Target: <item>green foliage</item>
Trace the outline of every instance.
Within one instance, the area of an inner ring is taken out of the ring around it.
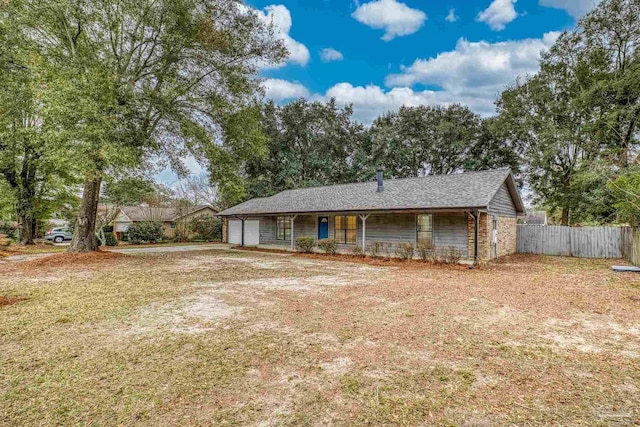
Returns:
[[[333,239],[327,238],[329,239],[325,239],[319,240],[318,245],[321,250],[325,253],[327,254],[334,255],[337,251],[337,242]]]
[[[413,258],[414,254],[414,248],[413,244],[404,242],[406,243],[400,243],[396,248],[396,256],[403,260],[409,260]]]
[[[186,174],[184,159],[189,153],[210,167],[212,177],[224,192],[239,189],[240,164],[264,152],[264,138],[261,134],[255,102],[261,81],[254,78],[262,66],[279,63],[287,53],[282,41],[275,36],[273,27],[251,12],[238,0],[124,0],[116,2],[61,0],[44,0],[36,2],[9,2],[3,12],[20,45],[28,46],[30,62],[15,75],[33,76],[35,83],[27,87],[42,89],[31,108],[43,107],[54,125],[50,129],[63,130],[64,140],[55,146],[85,177],[85,201],[79,210],[80,224],[90,223],[97,209],[96,193],[106,172],[153,166],[153,159],[160,158],[180,174]],[[94,230],[81,224],[76,230],[72,250],[92,250]],[[14,100],[30,100],[34,98],[12,90]]]
[[[127,232],[129,242],[134,244],[149,243],[154,243],[162,239],[163,237],[162,223],[153,221],[143,221],[139,222],[135,222],[131,224]]]
[[[375,120],[370,131],[371,144],[363,148],[368,151],[369,169],[373,171],[380,166],[384,166],[386,176],[401,178],[412,177],[428,174],[448,174],[464,170],[476,170],[507,166],[517,170],[518,166],[518,159],[511,146],[492,134],[493,126],[487,123],[465,106],[455,104],[448,107],[435,106],[403,107],[397,112],[391,112]]]
[[[106,184],[102,197],[103,202],[121,206],[136,206],[144,202],[148,202],[156,198],[157,194],[162,191],[154,181],[145,178],[133,177],[128,177],[118,180],[108,180]]]
[[[195,238],[207,241],[221,241],[222,237],[222,220],[211,215],[200,215],[193,218],[189,222],[189,228],[191,232],[195,234]]]
[[[267,138],[267,156],[248,162],[246,172],[248,176],[247,185],[250,197],[268,196],[286,189],[349,182],[353,181],[349,160],[350,156],[365,134],[364,126],[354,122],[351,117],[353,112],[351,107],[339,108],[334,99],[326,103],[318,102],[311,102],[301,99],[280,107],[271,102],[262,108],[262,128]]]
[[[315,238],[311,237],[300,237],[295,239],[295,246],[298,251],[305,253],[312,253],[316,244]]]
[[[107,246],[117,246],[118,244],[118,242],[113,232],[108,232],[104,234],[105,240],[104,245]]]
[[[450,246],[443,252],[442,257],[445,263],[450,264],[458,264],[460,261],[462,257],[462,253],[458,249],[453,246]]]
[[[16,225],[15,224],[8,221],[0,221],[0,234],[5,236],[13,240],[16,240],[18,236],[18,229]]]
[[[12,239],[8,236],[4,234],[0,233],[0,248],[6,248],[10,246],[12,242]]]
[[[574,30],[562,34],[551,49],[541,57],[539,74],[519,81],[502,93],[497,103],[499,114],[495,128],[504,140],[510,140],[526,161],[526,178],[534,193],[534,203],[547,208],[553,212],[560,211],[560,222],[564,225],[586,222],[611,222],[614,218],[612,195],[605,183],[637,160],[640,114],[640,64],[637,48],[640,37],[640,2],[624,0],[604,0],[580,21]]]
[[[640,225],[640,166],[634,166],[614,180],[608,183],[608,187],[614,194],[616,201],[614,205],[617,211],[619,220],[628,223],[633,226]]]
[[[368,244],[368,248],[367,249],[370,256],[374,258],[381,256],[382,251],[384,247],[384,243],[382,242],[377,242],[377,241]]]

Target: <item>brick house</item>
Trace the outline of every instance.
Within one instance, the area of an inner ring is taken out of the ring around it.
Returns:
[[[396,247],[403,243],[417,244],[426,243],[438,249],[455,248],[464,260],[476,262],[515,253],[516,243],[517,217],[525,214],[525,209],[514,178],[508,168],[485,171],[402,179],[383,180],[383,174],[379,170],[377,181],[287,190],[270,197],[253,199],[218,213],[226,220],[224,236],[229,243],[251,246],[274,246],[294,249],[296,237],[307,236],[319,240],[333,237],[344,252],[357,245],[366,248],[369,243],[377,242]]]

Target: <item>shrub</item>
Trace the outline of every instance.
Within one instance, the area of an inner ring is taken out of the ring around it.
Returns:
[[[154,243],[162,239],[163,235],[162,226],[161,222],[145,221],[137,222],[130,225],[127,232],[129,240],[132,244],[150,243]]]
[[[221,220],[210,215],[200,215],[190,220],[189,226],[189,230],[195,235],[194,238],[206,241],[222,241],[222,222]]]
[[[458,264],[462,256],[462,255],[461,251],[460,251],[453,246],[449,246],[446,250],[443,257],[446,264]]]
[[[418,255],[422,261],[437,261],[437,252],[435,248],[432,243],[423,242],[418,244],[417,249]]]
[[[400,259],[405,260],[409,260],[413,258],[414,252],[414,246],[410,243],[401,243],[396,249],[396,254]]]
[[[5,234],[0,234],[0,248],[5,248],[9,247],[12,242],[11,238]]]
[[[304,253],[312,253],[316,243],[315,239],[311,237],[300,237],[296,239],[296,245],[295,245],[297,250]]]
[[[384,249],[384,253],[387,259],[392,257],[392,253],[393,245],[390,243],[383,243],[382,246],[383,251]]]
[[[365,252],[361,245],[356,245],[351,248],[351,253],[353,256],[360,257],[365,257]]]
[[[382,252],[384,246],[384,242],[374,242],[368,245],[368,251],[370,256],[375,258],[380,256]]]
[[[18,229],[16,224],[13,224],[9,222],[0,222],[0,234],[5,236],[5,237],[13,240],[17,240],[18,236]]]
[[[118,242],[116,238],[114,233],[110,232],[106,232],[104,235],[105,245],[108,246],[117,246],[118,244]]]
[[[323,239],[318,242],[318,246],[327,254],[334,255],[337,251],[337,244],[335,240],[333,239]]]

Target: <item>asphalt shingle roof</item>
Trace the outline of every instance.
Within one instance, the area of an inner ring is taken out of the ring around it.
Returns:
[[[385,180],[383,192],[377,192],[377,181],[287,190],[270,197],[252,199],[218,213],[223,216],[238,215],[299,213],[316,212],[357,211],[424,209],[447,209],[480,208],[487,207],[504,182],[510,179],[512,191],[516,191],[514,201],[522,210],[522,204],[509,169],[504,168],[488,171],[429,176],[416,178]]]

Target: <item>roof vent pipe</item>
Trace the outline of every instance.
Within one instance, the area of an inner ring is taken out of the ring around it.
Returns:
[[[377,192],[382,192],[384,188],[383,183],[383,168],[382,170],[381,168],[377,170]]]

